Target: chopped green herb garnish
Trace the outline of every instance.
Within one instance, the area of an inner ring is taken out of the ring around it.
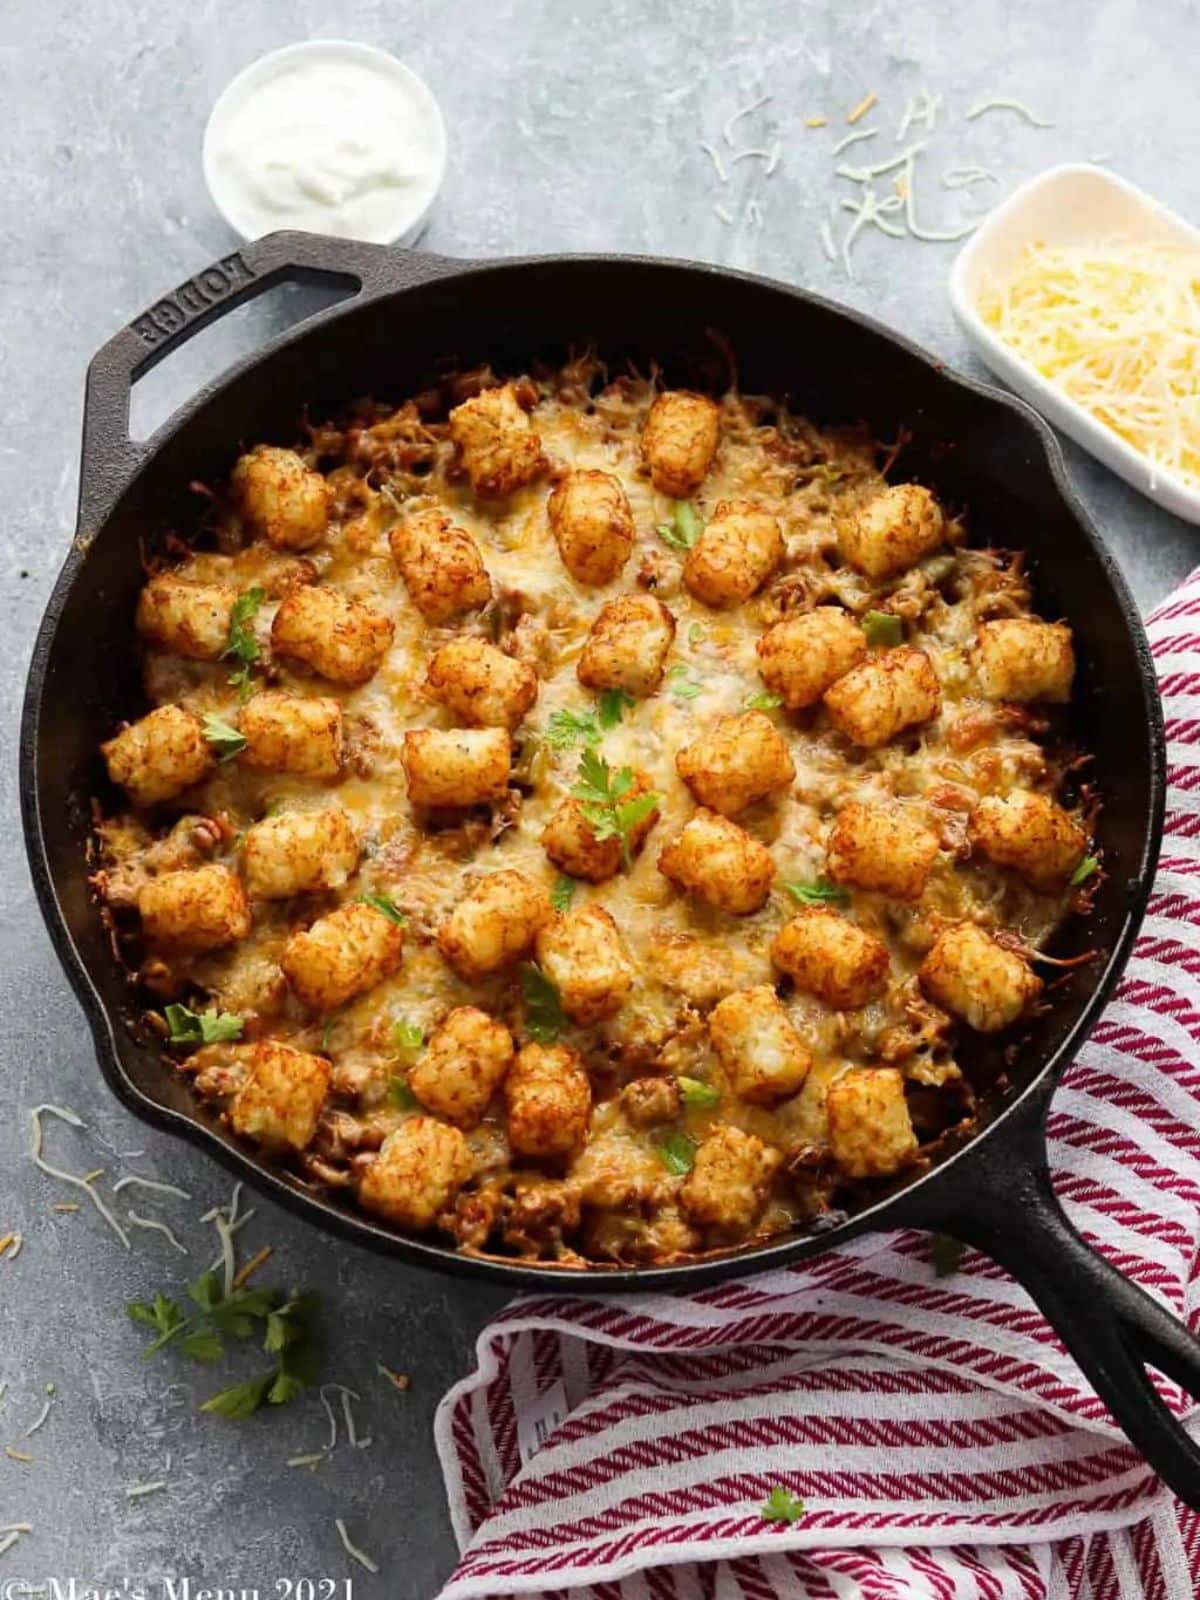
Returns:
[[[577,887],[574,880],[564,875],[560,875],[556,880],[550,892],[550,898],[552,906],[557,913],[562,914],[568,910],[572,902]]]
[[[1071,876],[1069,883],[1069,887],[1079,887],[1099,870],[1099,859],[1095,856],[1086,856],[1081,861]]]
[[[831,884],[823,879],[818,879],[811,883],[793,882],[785,881],[781,886],[798,901],[805,904],[841,904],[848,903],[850,898],[849,892],[840,886]]]
[[[359,897],[359,901],[370,906],[381,913],[396,925],[403,927],[407,925],[407,918],[390,897],[383,894],[364,894]]]
[[[265,591],[254,586],[237,597],[232,608],[227,647],[222,653],[222,658],[234,658],[242,664],[228,677],[227,684],[238,689],[241,701],[247,699],[252,691],[251,663],[255,663],[260,659],[261,651],[257,638],[249,625],[265,600]]]
[[[539,1044],[552,1044],[558,1037],[566,1025],[558,986],[533,963],[524,963],[520,969],[520,987],[525,1010],[525,1028],[530,1037]]]
[[[689,627],[687,636],[689,644],[695,646],[702,642],[705,637],[704,627],[699,623],[694,622]]]
[[[392,1031],[392,1040],[397,1050],[402,1053],[412,1053],[418,1050],[425,1044],[425,1030],[418,1024],[407,1019],[400,1019],[394,1025]]]
[[[196,1310],[187,1312],[180,1303],[157,1292],[152,1302],[131,1302],[126,1309],[132,1320],[155,1331],[156,1337],[143,1353],[143,1359],[149,1359],[176,1339],[182,1355],[200,1365],[214,1365],[224,1356],[226,1339],[245,1339],[253,1335],[260,1324],[263,1328],[263,1348],[278,1360],[266,1373],[213,1395],[200,1410],[230,1418],[244,1418],[265,1403],[283,1404],[317,1380],[320,1350],[313,1325],[314,1296],[294,1292],[286,1300],[279,1290],[236,1288],[227,1297],[217,1273],[209,1271],[188,1287],[186,1293]]]
[[[720,1102],[720,1092],[713,1086],[701,1080],[681,1075],[677,1079],[682,1101],[687,1108],[698,1110],[711,1110]]]
[[[773,693],[763,691],[751,695],[744,701],[744,709],[767,711],[776,709],[783,704],[782,697]]]
[[[669,691],[674,697],[683,700],[694,700],[701,692],[701,685],[687,678],[687,668],[682,663],[678,663],[667,672],[668,682],[670,686]]]
[[[658,1143],[656,1147],[657,1154],[668,1171],[675,1175],[683,1175],[690,1171],[694,1164],[697,1144],[689,1135],[678,1129],[673,1129],[668,1131]]]
[[[964,1242],[948,1234],[934,1234],[930,1242],[930,1255],[936,1276],[940,1278],[950,1276],[957,1272],[967,1247]]]
[[[627,799],[635,780],[632,768],[622,767],[614,775],[605,759],[593,750],[586,750],[580,761],[577,783],[571,793],[580,801],[584,819],[597,840],[615,837],[620,841],[622,856],[626,870],[632,865],[631,837],[637,828],[658,806],[661,797],[651,791]]]
[[[656,530],[661,539],[671,548],[684,551],[689,550],[696,544],[705,527],[689,501],[676,501],[671,521],[658,524]]]
[[[395,1109],[408,1111],[416,1108],[417,1102],[406,1077],[397,1074],[389,1080],[387,1095],[389,1105]]]
[[[872,610],[864,615],[862,625],[868,644],[873,647],[896,647],[902,642],[903,634],[901,619],[894,614]]]
[[[576,713],[565,709],[551,713],[545,733],[545,739],[552,749],[559,751],[570,749],[578,744],[593,745],[599,741],[601,734],[596,715],[592,713]]]
[[[214,713],[206,713],[203,719],[203,736],[213,747],[222,763],[229,761],[246,748],[247,740],[241,732]]]
[[[805,1503],[781,1485],[772,1486],[768,1497],[760,1509],[763,1520],[783,1524],[793,1524],[805,1514]]]
[[[243,1018],[239,1015],[218,1012],[214,1007],[201,1014],[177,1003],[166,1005],[163,1014],[168,1027],[168,1044],[199,1045],[238,1040],[243,1030]]]
[[[623,719],[624,712],[635,707],[637,703],[636,699],[621,689],[610,689],[602,692],[597,701],[597,718],[600,729],[607,731],[619,725]]]
[[[340,1019],[340,1013],[334,1013],[327,1017],[322,1030],[320,1048],[323,1053],[328,1053],[333,1031]]]

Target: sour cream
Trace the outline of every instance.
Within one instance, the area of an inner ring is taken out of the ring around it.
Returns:
[[[441,182],[446,162],[445,131],[437,102],[423,82],[397,59],[369,46],[337,41],[313,41],[274,52],[259,59],[232,81],[214,107],[204,136],[204,174],[215,204],[233,228],[248,240],[284,227],[378,243],[410,242],[422,228]]]

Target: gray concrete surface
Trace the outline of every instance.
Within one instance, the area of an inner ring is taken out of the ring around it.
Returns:
[[[905,97],[926,86],[947,98],[920,197],[927,220],[951,215],[951,199],[933,180],[943,166],[982,160],[1003,178],[987,199],[1050,163],[1100,155],[1191,217],[1200,215],[1194,108],[1195,6],[1135,0],[893,0],[868,6],[845,0],[698,0],[668,8],[647,0],[328,1],[8,0],[0,9],[0,103],[5,107],[0,250],[0,676],[7,752],[12,752],[28,649],[72,525],[83,367],[97,344],[160,294],[231,246],[202,189],[198,145],[208,106],[230,76],[262,50],[300,38],[344,35],[392,48],[426,76],[448,115],[450,174],[427,244],[463,257],[590,247],[689,256],[768,272],[867,308],[960,365],[970,365],[944,295],[952,247],[863,236],[852,282],[822,254],[818,230],[836,186],[829,153],[850,107],[871,90],[880,95],[871,160],[891,154]],[[103,1090],[77,1009],[44,936],[26,876],[10,753],[1,772],[0,1229],[25,1232],[21,1259],[0,1263],[0,1439],[35,1458],[24,1464],[0,1455],[0,1525],[28,1520],[35,1530],[0,1560],[0,1578],[136,1584],[175,1572],[212,1584],[254,1584],[273,1595],[276,1579],[354,1576],[360,1595],[431,1596],[454,1555],[429,1431],[437,1397],[469,1365],[474,1335],[498,1303],[495,1293],[402,1270],[316,1234],[263,1202],[243,1242],[277,1247],[267,1281],[303,1281],[325,1295],[330,1373],[367,1397],[372,1448],[338,1453],[314,1475],[283,1465],[325,1435],[315,1398],[237,1426],[196,1413],[208,1381],[167,1354],[146,1366],[124,1302],[183,1282],[206,1261],[211,1241],[196,1217],[229,1189],[225,1177],[198,1155],[135,1123]],[[149,1234],[126,1256],[92,1211],[53,1212],[70,1195],[32,1170],[26,1155],[29,1108],[45,1099],[70,1103],[87,1119],[86,1133],[52,1129],[52,1157],[79,1172],[99,1166],[181,1182],[196,1201],[121,1196],[174,1224],[191,1252],[186,1262]],[[1144,603],[1151,603],[1198,560],[1200,535],[1153,508],[1073,449],[1070,467]],[[139,421],[163,415],[202,374],[250,347],[299,307],[297,300],[251,308],[147,380],[138,397]],[[766,92],[773,101],[738,127],[745,143],[782,143],[782,162],[769,179],[756,158],[735,164],[724,186],[699,148],[737,108]],[[1057,125],[1040,131],[1003,112],[965,123],[963,112],[983,94],[1018,94]],[[336,1515],[385,1569],[377,1580],[348,1564],[333,1526]],[[376,1376],[377,1359],[412,1374],[411,1392],[397,1395]],[[26,1441],[48,1382],[57,1385],[50,1421]],[[162,1478],[164,1492],[131,1502],[125,1488]],[[761,229],[745,219],[751,199],[761,208]]]

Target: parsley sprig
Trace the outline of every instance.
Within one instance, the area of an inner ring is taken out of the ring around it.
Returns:
[[[636,698],[621,689],[609,689],[601,692],[597,702],[597,721],[601,730],[607,731],[621,724],[625,711],[635,708],[637,703]]]
[[[243,1031],[244,1020],[241,1015],[219,1012],[214,1008],[198,1013],[181,1004],[171,1003],[166,1006],[163,1013],[168,1029],[167,1043],[174,1045],[202,1045],[239,1040]]]
[[[203,735],[206,741],[212,745],[221,763],[228,762],[246,748],[247,740],[242,733],[215,713],[205,713],[203,720]]]
[[[768,1498],[760,1508],[760,1514],[765,1521],[783,1524],[793,1524],[805,1514],[805,1506],[803,1501],[781,1485],[776,1485],[771,1488]]]
[[[666,1132],[656,1146],[656,1152],[660,1160],[671,1174],[681,1176],[689,1172],[694,1165],[697,1146],[696,1141],[680,1129],[671,1129]]]
[[[786,881],[781,885],[792,897],[803,904],[844,904],[849,902],[850,898],[849,892],[840,886],[832,884],[819,878],[811,883]]]
[[[234,658],[241,664],[228,678],[229,685],[237,688],[241,699],[248,698],[252,685],[250,665],[260,660],[261,650],[257,638],[250,624],[265,600],[265,593],[261,588],[253,587],[238,596],[232,607],[228,642],[221,658]]]
[[[614,773],[603,756],[589,749],[581,756],[577,783],[571,792],[580,802],[585,822],[598,841],[612,837],[619,838],[623,862],[627,870],[632,866],[631,838],[638,827],[659,805],[661,796],[651,791],[631,797],[630,792],[636,779],[632,767],[623,767]]]
[[[676,550],[688,551],[695,545],[704,530],[705,525],[689,501],[677,501],[674,506],[671,520],[656,525],[656,531],[665,544]]]
[[[565,913],[571,906],[577,886],[573,879],[565,875],[560,875],[556,880],[550,891],[550,899],[553,909],[560,914]]]
[[[635,698],[622,689],[608,689],[599,694],[594,711],[578,712],[565,708],[550,714],[545,733],[546,743],[556,751],[568,750],[581,744],[590,747],[599,743],[603,733],[620,725],[626,711],[634,708],[637,703]]]
[[[315,1296],[297,1291],[285,1297],[280,1290],[240,1288],[225,1295],[219,1274],[210,1270],[188,1287],[186,1293],[194,1311],[158,1291],[152,1301],[132,1302],[126,1307],[131,1320],[154,1331],[155,1337],[142,1354],[146,1361],[174,1342],[186,1358],[202,1365],[214,1365],[225,1356],[228,1340],[245,1340],[262,1328],[264,1350],[277,1359],[265,1372],[214,1394],[199,1408],[203,1411],[233,1419],[249,1416],[264,1404],[285,1405],[318,1378],[319,1348],[314,1326]]]
[[[524,963],[520,969],[520,987],[525,1013],[525,1028],[530,1037],[539,1044],[553,1044],[566,1026],[559,988],[535,963]]]

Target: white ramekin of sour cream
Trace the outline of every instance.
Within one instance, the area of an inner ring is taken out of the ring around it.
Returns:
[[[214,106],[203,139],[203,171],[213,202],[232,228],[247,240],[278,229],[296,229],[378,243],[412,243],[423,228],[445,173],[446,139],[440,108],[424,82],[398,59],[375,47],[347,41],[316,40],[290,46],[260,57],[231,81]]]

